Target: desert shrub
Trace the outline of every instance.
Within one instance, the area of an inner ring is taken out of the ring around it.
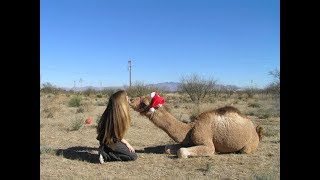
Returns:
[[[62,89],[55,86],[50,83],[47,82],[42,84],[42,89],[41,87],[40,92],[46,93],[57,94],[60,92],[64,92],[66,91]]]
[[[249,98],[253,98],[253,96],[257,93],[257,89],[256,89],[253,87],[247,87],[249,88],[245,88],[244,92],[247,96]]]
[[[239,102],[236,98],[233,103],[234,104],[238,104]]]
[[[158,92],[160,95],[163,91],[160,89],[152,86],[148,86],[146,85],[142,82],[136,81],[138,82],[136,82],[130,87],[125,87],[125,89],[129,97],[137,97],[149,94],[152,92]]]
[[[266,113],[265,113],[258,115],[258,118],[262,119],[266,119],[270,117],[270,114]]]
[[[259,114],[261,115],[257,116],[261,118],[276,117],[280,117],[280,106],[277,104],[275,104],[273,105],[268,108],[259,109]]]
[[[250,103],[249,102],[248,107],[257,108],[261,107],[260,106],[260,104],[258,103]]]
[[[279,131],[277,129],[273,129],[269,127],[265,128],[265,130],[263,132],[263,136],[268,137],[273,137],[278,135]]]
[[[97,91],[96,90],[92,88],[89,88],[82,92],[83,95],[89,97],[91,95],[93,95],[97,93]]]
[[[47,113],[51,112],[50,108],[44,108],[42,111],[45,113]]]
[[[45,97],[47,98],[51,98],[55,97],[55,95],[51,93],[48,93],[48,95],[47,93]]]
[[[70,99],[68,104],[70,108],[71,107],[79,107],[81,105],[82,97],[78,95],[74,95],[76,96],[71,97],[71,99]]]
[[[240,100],[244,101],[248,98],[245,96],[245,92],[243,91],[241,92],[237,92],[236,96],[238,100]]]
[[[201,105],[195,104],[191,111],[190,117],[189,117],[191,122],[195,121],[202,112],[204,112],[204,109],[199,106]]]
[[[53,118],[54,116],[52,112],[49,112],[46,117],[47,118]]]
[[[274,79],[273,82],[268,85],[265,89],[266,91],[275,95],[276,96],[280,96],[280,70],[276,69],[275,69],[271,71],[269,71],[269,75],[273,76]]]
[[[52,108],[44,108],[42,111],[46,114],[45,117],[48,118],[53,118],[54,116]]]
[[[226,85],[228,86],[223,86],[216,91],[220,94],[222,94],[220,93],[226,94],[229,99],[234,93],[235,95],[237,88],[238,87],[231,85]]]
[[[192,102],[189,96],[187,95],[185,94],[187,93],[179,92],[178,91],[179,97],[180,98],[176,98],[178,99],[174,101],[181,103],[185,103]]]
[[[98,101],[94,104],[97,106],[106,106],[107,103],[104,101]]]
[[[165,98],[166,102],[171,103],[173,103],[173,105],[179,104],[183,102],[184,102],[184,96],[182,96],[177,93],[171,94],[173,93],[164,93],[163,96]]]
[[[82,107],[78,107],[78,108],[76,112],[77,113],[83,113],[84,112],[84,108]]]
[[[79,130],[82,126],[84,122],[84,119],[80,118],[78,118],[74,119],[71,123],[71,127],[70,130],[73,131]]]
[[[72,95],[76,95],[78,93],[76,92],[75,91],[71,89],[72,90],[66,91],[66,97],[70,97]]]
[[[250,112],[246,112],[245,114],[250,116],[254,116],[256,114],[252,111],[248,111]]]
[[[213,78],[206,79],[196,74],[192,74],[194,75],[187,76],[183,76],[180,80],[180,82],[178,88],[182,93],[185,93],[190,97],[191,101],[195,103],[196,104],[200,104],[200,102],[202,102],[207,95],[212,94],[215,90],[215,88],[216,80],[211,79]]]
[[[280,100],[278,97],[275,101],[274,108],[274,112],[273,110],[274,114],[273,113],[274,117],[280,117]]]
[[[241,92],[247,95],[247,98],[254,98],[252,97],[256,94],[259,94],[260,93],[260,89],[258,88],[257,87],[256,83],[253,83],[253,81],[251,81],[251,85],[245,88],[243,88],[245,89]]]
[[[96,97],[98,98],[102,98],[102,94],[97,94]]]
[[[274,113],[272,108],[260,108],[258,109],[254,109],[253,111],[253,109],[246,112],[245,113],[246,115],[255,116],[261,119],[266,119],[272,117],[276,117],[276,115]]]
[[[100,91],[99,91],[101,95],[103,95],[107,97],[109,97],[114,93],[116,92],[116,89],[106,89],[108,88],[104,89]]]

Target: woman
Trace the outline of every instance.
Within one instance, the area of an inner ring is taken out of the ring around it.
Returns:
[[[129,113],[130,108],[128,102],[128,98],[127,94],[124,90],[120,90],[113,94],[110,98],[106,109],[102,115],[97,127],[97,132],[98,134],[97,139],[100,143],[99,152],[99,159],[100,163],[104,163],[104,161],[125,161],[136,160],[137,156],[134,149],[128,142],[124,137],[131,123],[131,119]]]

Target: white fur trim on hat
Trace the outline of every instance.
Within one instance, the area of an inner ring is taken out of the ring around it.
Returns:
[[[155,107],[154,109],[153,107],[149,109],[149,112],[153,113],[154,111],[155,113]]]
[[[150,95],[152,99],[155,95],[155,92],[153,92],[150,94]]]

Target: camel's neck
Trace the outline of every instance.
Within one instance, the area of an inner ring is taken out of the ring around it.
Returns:
[[[148,116],[151,121],[158,127],[165,131],[174,141],[179,143],[182,144],[187,144],[189,141],[189,132],[193,125],[184,123],[178,120],[168,112],[162,108],[157,109],[152,115]]]

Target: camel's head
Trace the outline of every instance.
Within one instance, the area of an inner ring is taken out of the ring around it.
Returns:
[[[141,113],[143,112],[147,112],[149,110],[149,106],[152,98],[151,99],[150,95],[145,95],[145,96],[130,98],[129,103],[130,107],[134,110]]]
[[[152,112],[156,111],[154,110],[160,107],[165,103],[165,99],[164,98],[159,96],[156,92],[152,92],[151,94],[143,96],[132,98],[130,98],[129,103],[130,107],[134,110],[141,113],[142,114],[146,114]]]

